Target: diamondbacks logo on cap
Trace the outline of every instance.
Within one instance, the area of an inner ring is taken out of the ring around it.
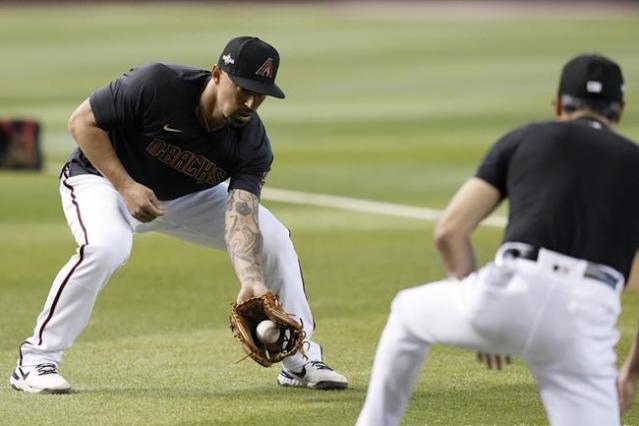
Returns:
[[[228,54],[222,56],[222,60],[224,61],[225,65],[234,64],[235,62],[236,61],[232,58],[230,53],[226,53]]]
[[[263,76],[269,78],[273,78],[273,60],[272,58],[268,58],[260,67],[255,73],[257,75]]]

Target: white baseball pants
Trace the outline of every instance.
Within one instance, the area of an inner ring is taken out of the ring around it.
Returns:
[[[584,276],[587,262],[542,249],[536,261],[511,258],[498,254],[495,261],[463,280],[446,280],[401,291],[393,301],[389,318],[378,345],[365,403],[357,422],[358,426],[390,426],[399,424],[404,413],[430,346],[434,344],[445,344],[492,354],[509,354],[521,357],[529,367],[537,382],[550,424],[565,426],[591,426],[620,425],[620,417],[616,384],[616,355],[614,347],[619,337],[616,325],[620,310],[620,293],[623,288],[623,277],[616,272],[614,287]],[[424,413],[424,422],[429,422],[428,413]]]
[[[199,244],[225,250],[224,233],[224,220],[228,196],[228,184],[222,184],[207,190],[187,195],[177,199],[163,202],[168,213],[148,223],[141,223],[130,215],[121,196],[107,179],[93,175],[82,175],[71,177],[63,175],[60,182],[60,190],[65,216],[78,246],[76,252],[56,276],[42,311],[38,317],[34,332],[20,347],[19,365],[28,366],[46,362],[60,363],[65,349],[69,348],[87,326],[97,296],[114,272],[127,261],[131,251],[134,232],[156,231]],[[262,264],[267,287],[280,297],[284,309],[302,321],[308,339],[307,354],[310,360],[322,360],[321,347],[310,340],[314,329],[314,321],[305,293],[299,262],[288,231],[266,208],[260,206],[259,223],[263,238]],[[296,370],[308,360],[297,354],[283,361],[287,368]]]

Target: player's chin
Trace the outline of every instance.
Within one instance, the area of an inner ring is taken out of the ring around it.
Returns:
[[[229,118],[232,124],[238,127],[244,126],[245,125],[252,119],[253,115],[252,113],[248,114],[244,113],[238,113],[233,115]]]

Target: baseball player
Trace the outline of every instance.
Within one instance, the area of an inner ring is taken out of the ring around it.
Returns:
[[[620,295],[639,247],[639,146],[613,131],[622,114],[624,103],[621,67],[605,57],[589,54],[573,58],[563,67],[555,104],[557,120],[528,124],[505,135],[488,152],[475,175],[458,190],[435,228],[435,241],[450,277],[445,280],[401,291],[393,301],[390,316],[379,342],[366,399],[357,425],[399,425],[430,345],[443,344],[477,350],[485,354],[508,354],[522,357],[537,381],[549,421],[554,425],[620,425],[620,409],[616,385],[616,356],[614,347],[620,335],[615,326],[620,312]],[[509,220],[504,239],[494,261],[477,271],[469,236],[476,226],[505,199],[509,198]]]
[[[260,191],[273,159],[269,140],[257,110],[267,96],[285,98],[284,92],[274,83],[280,60],[275,48],[256,37],[240,37],[230,40],[211,71],[184,66],[155,63],[134,68],[94,93],[76,109],[69,121],[69,130],[79,146],[61,172],[60,192],[67,221],[78,245],[76,252],[55,278],[32,335],[20,345],[18,364],[10,378],[12,388],[29,392],[68,392],[71,386],[57,371],[65,349],[70,347],[87,325],[97,296],[112,275],[129,258],[134,232],[156,231],[199,244],[227,250],[240,284],[237,302],[271,291],[279,296],[285,310],[295,315],[303,325],[308,339],[313,335],[314,321],[306,298],[298,259],[287,230],[270,212],[259,204]],[[305,344],[307,359],[300,353],[286,359],[277,380],[280,385],[316,388],[342,389],[347,387],[347,379],[322,362],[321,346],[309,339]]]

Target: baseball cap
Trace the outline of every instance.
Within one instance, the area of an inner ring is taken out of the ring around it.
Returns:
[[[617,63],[603,56],[595,54],[584,54],[575,57],[565,64],[562,71],[559,86],[559,94],[565,94],[587,99],[594,99],[614,101],[623,101],[623,85],[624,83],[621,69]]]
[[[232,81],[239,86],[245,89],[261,94],[273,96],[279,98],[284,98],[286,94],[274,83],[280,60],[277,50],[272,46],[256,37],[243,36],[231,39],[221,54],[218,61],[218,67],[227,73]]]

